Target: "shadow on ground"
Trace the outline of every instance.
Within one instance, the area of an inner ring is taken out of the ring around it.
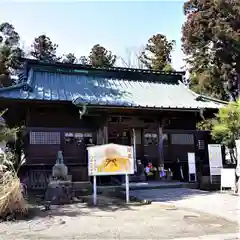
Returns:
[[[33,196],[30,196],[28,201],[29,205],[29,209],[28,213],[24,218],[24,220],[31,220],[36,218],[57,217],[61,217],[65,216],[69,217],[86,216],[93,216],[97,213],[104,211],[104,212],[108,212],[125,211],[129,210],[134,211],[132,207],[138,203],[127,204],[120,199],[111,197],[102,196],[98,196],[98,201],[97,206],[93,206],[92,201],[92,196],[86,196],[79,198],[75,198],[73,202],[69,204],[59,205],[46,205],[43,199],[37,199]]]
[[[210,192],[193,189],[181,188],[171,188],[167,189],[161,189],[141,190],[132,190],[130,193],[132,197],[134,197],[139,200],[148,200],[154,202],[167,202],[176,201],[184,199],[186,199],[201,195],[201,196],[210,195],[214,193],[215,192]]]

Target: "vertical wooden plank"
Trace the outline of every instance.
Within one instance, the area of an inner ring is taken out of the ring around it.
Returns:
[[[99,145],[100,143],[100,129],[98,129],[96,133],[96,144]]]
[[[108,142],[108,127],[106,124],[103,128],[104,144],[107,144]]]
[[[159,150],[159,154],[160,152],[161,150],[161,146],[160,146],[162,143],[163,133],[163,129],[159,123],[158,130],[158,143],[159,147],[158,145]],[[159,164],[163,164],[164,162],[162,156],[161,158],[161,154],[160,153],[159,156]]]
[[[25,124],[27,128],[29,126],[30,114],[30,109],[28,106],[26,113]]]
[[[163,145],[163,122],[161,121],[158,126],[158,154],[159,152],[158,161],[158,166],[157,170],[158,174],[158,178],[160,178],[160,167],[161,169],[163,168],[164,170],[164,162]]]

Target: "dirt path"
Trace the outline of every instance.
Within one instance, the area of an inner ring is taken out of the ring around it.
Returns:
[[[113,202],[109,205],[103,204],[96,208],[87,207],[86,204],[80,203],[53,208],[50,212],[41,212],[38,217],[28,221],[22,221],[11,223],[0,223],[0,240],[14,239],[18,240],[25,239],[63,239],[125,239],[172,239],[182,237],[194,237],[211,234],[218,234],[233,233],[237,232],[237,223],[231,222],[221,218],[214,217],[205,213],[199,213],[181,208],[176,208],[170,205],[155,204],[143,206],[132,206],[120,205]],[[104,200],[108,202],[111,200]]]

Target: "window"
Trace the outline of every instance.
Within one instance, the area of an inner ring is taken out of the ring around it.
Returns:
[[[150,145],[157,145],[158,143],[158,137],[156,133],[145,133],[144,136],[144,144],[145,146]]]
[[[198,140],[198,149],[200,150],[204,150],[205,148],[205,144],[204,140]]]
[[[40,144],[45,145],[43,144],[50,145],[59,145],[60,143],[60,132],[30,132],[30,144],[34,145],[36,144]]]
[[[65,144],[73,144],[75,141],[74,133],[70,132],[66,132],[65,134],[64,132],[64,136]]]
[[[194,145],[194,138],[193,134],[171,134],[171,144],[176,145]]]
[[[92,143],[92,133],[77,133],[69,132],[65,132],[64,134],[65,144],[75,144],[79,145],[83,143],[88,144],[89,142]]]

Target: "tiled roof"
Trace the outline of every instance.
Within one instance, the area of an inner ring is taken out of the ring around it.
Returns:
[[[7,88],[0,89],[0,98],[4,98],[34,100],[57,101],[71,101],[76,104],[81,103],[85,103],[93,105],[105,105],[127,107],[169,108],[183,108],[188,109],[211,108],[218,108],[224,105],[220,102],[202,98],[197,94],[189,90],[180,80],[159,82],[148,80],[136,80],[106,77],[98,76],[79,72],[74,74],[68,72],[68,73],[44,71],[37,69],[31,69],[28,74],[28,78],[16,86]]]

